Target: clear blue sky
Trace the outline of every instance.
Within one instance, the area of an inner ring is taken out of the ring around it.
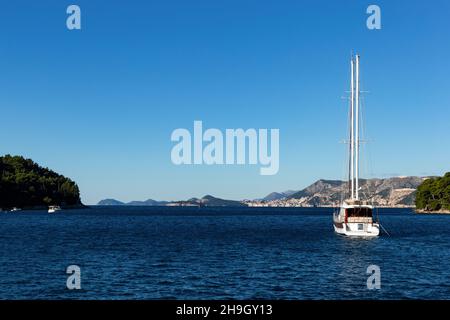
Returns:
[[[396,175],[439,175],[450,170],[450,2],[446,0],[420,1],[229,1],[16,1],[2,2],[0,13],[0,106],[1,110],[0,153],[24,155],[75,180],[80,186],[83,203],[92,204],[101,199],[112,197],[125,201],[151,198],[165,200],[198,197],[208,193],[225,198],[237,199],[260,197],[270,192],[302,188],[320,178],[339,179],[344,178],[345,145],[338,142],[346,137],[347,105],[341,98],[348,89],[349,57],[352,50],[361,54],[363,88],[370,91],[365,101],[370,163],[366,176],[381,177]],[[170,159],[172,129],[192,127],[194,120],[202,120],[205,127],[220,128],[280,128],[280,170],[276,176],[259,176],[259,166],[174,166]],[[82,9],[82,31],[69,31],[66,27],[66,7],[74,2]],[[382,30],[371,31],[366,28],[366,9],[369,4],[378,4],[382,11]]]

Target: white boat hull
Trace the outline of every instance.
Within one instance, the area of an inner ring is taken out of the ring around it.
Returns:
[[[333,215],[333,226],[336,233],[343,235],[355,237],[377,237],[380,233],[380,227],[379,223],[373,220],[372,214],[373,208],[371,205],[364,204],[360,201],[348,200],[343,203],[339,210],[335,211]],[[360,212],[360,214],[348,214],[348,211],[352,212],[353,211]]]
[[[380,232],[379,224],[375,223],[370,224],[366,223],[342,223],[342,226],[334,224],[334,229],[336,233],[343,235],[357,237],[375,237],[379,236]]]
[[[50,208],[49,206],[48,213],[54,213],[61,210],[62,209],[58,206],[51,206]]]

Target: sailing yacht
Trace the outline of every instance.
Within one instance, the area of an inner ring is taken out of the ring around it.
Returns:
[[[334,212],[333,217],[334,229],[336,233],[348,236],[365,237],[375,237],[379,235],[380,231],[380,227],[379,223],[374,221],[373,215],[374,207],[367,201],[360,200],[359,173],[359,149],[360,139],[359,135],[360,131],[359,127],[360,107],[359,68],[360,56],[357,55],[351,58],[351,75],[350,80],[351,84],[350,99],[350,117],[349,166],[349,194],[347,199],[343,200],[340,207]]]

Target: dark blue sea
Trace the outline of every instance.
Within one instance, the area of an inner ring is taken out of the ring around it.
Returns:
[[[312,208],[180,208],[154,207],[93,207],[87,209],[67,210],[51,215],[43,211],[26,211],[0,214],[0,299],[450,299],[450,215],[417,215],[407,209],[380,209],[380,222],[389,233],[375,239],[352,239],[337,235],[332,230],[332,209]],[[81,290],[68,290],[66,268],[70,265],[80,266]],[[368,265],[379,265],[381,273],[381,289],[367,289]]]

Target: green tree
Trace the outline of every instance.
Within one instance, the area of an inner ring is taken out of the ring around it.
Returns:
[[[430,211],[437,211],[443,209],[450,210],[450,171],[442,177],[433,178],[427,179],[418,187],[416,195],[416,208],[425,210]]]
[[[17,207],[28,207],[53,205],[74,205],[81,204],[78,186],[75,182],[47,168],[44,168],[35,163],[30,159],[26,159],[20,156],[6,155],[0,158],[0,207],[4,208]]]

